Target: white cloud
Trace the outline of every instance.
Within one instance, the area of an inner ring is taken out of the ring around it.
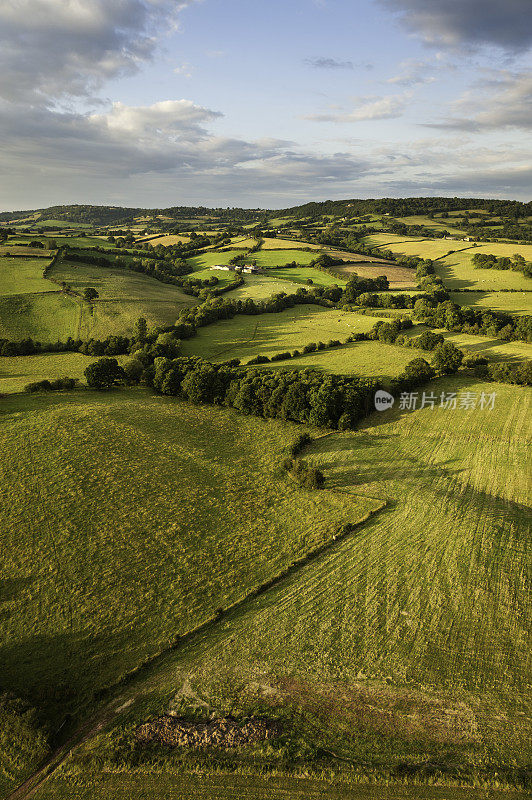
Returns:
[[[401,70],[398,74],[387,81],[389,83],[401,86],[410,87],[422,84],[432,83],[436,80],[434,73],[437,69],[432,65],[423,61],[418,61],[410,59],[400,64]]]
[[[397,118],[402,115],[406,107],[410,95],[402,94],[404,95],[390,95],[378,98],[378,97],[361,98],[358,106],[350,112],[333,114],[330,113],[309,115],[305,118],[312,121],[325,122],[338,122],[345,123],[366,121]]]

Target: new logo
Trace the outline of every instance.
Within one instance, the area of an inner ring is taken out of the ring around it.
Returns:
[[[374,401],[377,411],[384,411],[387,409],[392,407],[394,403],[394,397],[390,394],[384,390],[380,390],[375,393]]]

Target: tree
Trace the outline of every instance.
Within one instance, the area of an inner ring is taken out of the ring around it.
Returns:
[[[434,377],[435,371],[426,360],[420,357],[412,360],[405,366],[404,373],[409,380],[413,380],[417,383],[422,383],[429,380]]]
[[[444,342],[444,337],[440,334],[436,334],[431,331],[425,331],[417,338],[416,344],[420,349],[429,351],[434,350],[437,345]]]
[[[432,361],[432,364],[436,371],[442,374],[451,374],[456,372],[459,368],[462,362],[464,355],[462,351],[457,348],[450,342],[445,342],[436,347]]]
[[[86,287],[84,290],[83,295],[84,299],[90,302],[91,301],[99,297],[99,293],[98,292],[95,288],[91,287]]]
[[[136,323],[135,328],[135,338],[136,342],[143,344],[145,342],[147,333],[147,323],[145,318],[139,317]]]
[[[87,383],[90,388],[103,389],[108,389],[125,378],[125,374],[124,369],[120,366],[115,358],[102,358],[87,367],[84,372]]]

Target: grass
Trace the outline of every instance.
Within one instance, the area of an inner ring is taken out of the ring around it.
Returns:
[[[42,277],[43,270],[48,262],[43,258],[0,257],[0,296],[16,295],[30,293],[57,291],[57,287],[49,281]],[[48,260],[52,257],[51,253]]]
[[[262,250],[252,254],[250,258],[256,262],[257,266],[267,268],[283,266],[287,263],[294,261],[298,264],[306,265],[316,258],[316,253],[302,250],[286,249],[281,250]]]
[[[529,681],[531,668],[528,513],[528,491],[531,390],[455,377],[433,383],[434,392],[496,392],[495,410],[428,408],[412,412],[396,409],[372,415],[358,432],[337,433],[315,440],[305,452],[325,470],[327,485],[346,498],[386,499],[388,509],[266,593],[249,600],[206,633],[167,655],[120,698],[135,701],[117,728],[121,737],[141,720],[186,702],[205,702],[219,713],[259,713],[280,718],[304,754],[296,762],[307,777],[313,775],[310,761],[337,780],[387,782],[395,774],[400,783],[419,773],[422,782],[426,764],[436,769],[429,781],[500,788],[513,768],[526,771],[530,756],[529,721]],[[147,773],[183,774],[189,768],[201,775],[231,764],[236,772],[286,769],[286,762],[272,749],[226,757],[165,753],[164,761],[128,761],[128,744],[118,754],[114,732],[97,739],[64,768],[73,782],[84,769],[136,771],[141,785]],[[446,789],[441,797],[468,796],[466,790]],[[438,796],[438,788],[420,788],[420,797]],[[327,762],[323,752],[338,756]],[[408,796],[417,796],[409,785]]]
[[[472,258],[475,253],[492,253],[500,257],[505,256],[511,257],[514,253],[521,253],[528,261],[532,260],[532,245],[487,243],[466,251],[456,253],[446,257],[436,264],[436,272],[450,289],[457,288],[467,288],[483,290],[496,291],[506,288],[517,289],[532,289],[532,281],[520,272],[512,270],[480,269],[475,269],[472,263]]]
[[[66,281],[77,292],[82,293],[86,287],[93,287],[99,292],[99,298],[90,306],[87,302],[79,301],[81,318],[79,328],[79,338],[87,339],[91,337],[104,338],[110,334],[131,333],[138,316],[144,316],[151,325],[170,325],[174,323],[181,308],[196,302],[195,298],[183,294],[178,287],[162,283],[144,274],[125,269],[103,267],[60,261],[49,274],[57,281]]]
[[[84,786],[75,778],[55,778],[38,791],[35,797],[39,800],[106,800],[110,796],[119,800],[150,800],[155,797],[159,800],[184,800],[192,797],[196,800],[233,800],[244,797],[254,800],[488,800],[488,796],[483,790],[461,789],[451,790],[439,787],[417,787],[356,786],[305,777],[251,776],[225,775],[140,775],[120,773],[116,774],[93,774]],[[523,795],[516,792],[495,792],[489,792],[489,800],[522,800]]]
[[[22,391],[27,383],[66,376],[77,378],[82,382],[84,381],[84,368],[97,359],[75,352],[67,353],[50,353],[20,357],[0,357],[0,394],[14,393]]]
[[[11,582],[10,600],[2,606],[0,664],[3,688],[28,697],[52,725],[57,725],[68,712],[78,713],[90,704],[94,692],[112,683],[170,643],[287,566],[295,558],[330,539],[336,530],[375,506],[365,497],[360,502],[327,493],[308,493],[273,475],[285,448],[302,429],[290,424],[242,417],[228,410],[193,406],[137,390],[109,393],[85,392],[40,396],[13,396],[4,399],[0,428],[1,451],[6,454],[0,465],[2,579]]]
[[[326,343],[330,339],[344,339],[354,332],[367,331],[374,326],[377,318],[310,305],[300,305],[282,312],[253,316],[239,315],[229,320],[220,321],[199,329],[197,336],[182,343],[182,351],[184,355],[198,355],[210,360],[221,361],[234,358],[246,359],[256,355],[272,355],[277,352],[302,348],[307,343],[322,340]]]
[[[195,271],[200,271],[218,264],[227,265],[232,258],[239,255],[243,255],[245,251],[242,249],[232,249],[224,251],[213,250],[191,258],[186,259],[188,265]]]
[[[466,305],[475,308],[486,308],[516,315],[532,313],[532,294],[524,292],[484,291],[477,292],[449,292],[450,299],[459,305]]]
[[[322,370],[328,373],[345,374],[354,374],[369,377],[380,377],[385,382],[398,375],[411,360],[422,354],[412,349],[382,343],[375,341],[365,341],[350,344],[342,347],[323,350],[312,354],[306,354],[295,359],[265,366],[270,369],[284,369],[291,368],[302,369],[313,368]]]
[[[328,273],[309,267],[297,267],[295,268],[279,268],[270,270],[268,273],[271,277],[279,277],[300,284],[305,284],[309,278],[314,284],[325,286],[339,285],[340,286],[345,285],[347,279],[338,278]]]
[[[80,325],[81,304],[73,298],[60,292],[46,292],[35,294],[21,294],[0,298],[0,338],[15,340],[21,340],[30,337],[38,341],[45,342],[60,340],[65,341],[69,336],[77,337]]]
[[[485,336],[449,332],[443,328],[437,331],[443,335],[445,339],[451,342],[464,351],[466,355],[474,354],[483,356],[491,360],[520,360],[532,358],[532,344],[519,341],[514,341],[508,342],[498,339]]]
[[[231,292],[229,296],[233,299],[251,298],[255,300],[265,299],[277,293],[284,292],[287,294],[293,294],[297,289],[293,282],[280,277],[273,277],[277,271],[270,276],[262,275],[244,275],[244,285]]]

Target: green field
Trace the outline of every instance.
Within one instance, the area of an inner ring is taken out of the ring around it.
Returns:
[[[245,251],[244,249],[231,249],[224,251],[217,250],[215,251],[209,251],[200,255],[187,259],[187,264],[195,271],[200,271],[217,264],[225,265],[229,264],[230,259],[236,256],[243,255]],[[218,274],[214,270],[212,274]]]
[[[131,724],[169,708],[185,697],[226,714],[229,707],[244,715],[251,709],[284,710],[282,718],[299,741],[337,755],[334,768],[339,779],[344,772],[353,780],[384,781],[390,770],[429,763],[450,774],[460,773],[481,785],[495,769],[503,786],[505,764],[524,769],[531,756],[527,708],[531,665],[528,521],[527,515],[531,390],[477,382],[464,378],[448,378],[431,385],[436,394],[467,391],[476,394],[496,392],[494,410],[433,408],[410,412],[397,409],[374,415],[356,432],[336,433],[316,440],[307,451],[325,470],[329,486],[341,496],[387,502],[386,510],[281,583],[227,615],[220,624],[168,654],[120,695],[120,701],[134,700],[125,714],[121,754],[116,753],[116,735],[106,733],[82,750],[64,770],[74,778],[96,762],[103,773],[121,768],[140,775],[158,770],[182,775],[188,757],[194,770],[209,771],[210,757],[166,751],[163,766],[149,759],[129,762]],[[264,760],[282,773],[284,763],[272,749],[242,753],[236,771],[258,769]],[[442,798],[461,797],[448,788]]]
[[[0,357],[0,394],[19,392],[23,390],[26,384],[31,382],[62,377],[72,377],[84,381],[84,369],[97,359],[76,352],[50,353],[21,357]]]
[[[0,297],[0,338],[15,340],[21,340],[30,337],[38,341],[47,342],[60,340],[64,341],[70,336],[77,338],[80,327],[80,322],[82,311],[81,302],[72,297],[59,292],[46,292],[37,294],[24,294]]]
[[[459,305],[466,305],[475,308],[486,308],[516,315],[524,314],[529,315],[532,310],[532,293],[528,292],[481,291],[479,292],[449,292],[450,299]]]
[[[310,305],[300,305],[282,312],[255,316],[239,315],[229,320],[220,321],[200,329],[194,338],[182,342],[182,351],[184,355],[197,355],[210,360],[220,361],[236,358],[246,359],[256,355],[272,355],[277,352],[302,348],[307,343],[320,340],[327,342],[331,339],[345,340],[351,333],[369,331],[375,324],[377,318]]]
[[[532,260],[532,245],[488,243],[480,245],[472,249],[450,255],[435,264],[436,272],[450,289],[457,288],[466,288],[495,291],[503,289],[532,289],[532,281],[519,271],[490,269],[476,269],[471,262],[472,256],[476,253],[492,253],[500,257],[505,256],[511,257],[514,253],[520,253],[528,260]]]
[[[344,374],[354,374],[369,377],[380,377],[386,382],[403,371],[406,364],[420,355],[419,351],[375,341],[363,341],[349,344],[341,347],[323,350],[315,353],[303,355],[294,359],[263,366],[269,369],[302,369],[313,368],[322,370],[329,373]],[[369,317],[359,319],[369,320]]]
[[[65,281],[77,292],[82,293],[86,287],[93,287],[99,292],[99,297],[91,306],[80,300],[81,320],[79,330],[80,338],[105,338],[108,334],[131,333],[138,316],[144,316],[150,324],[161,325],[170,325],[174,323],[181,309],[196,302],[196,298],[183,294],[177,287],[159,282],[149,276],[126,269],[102,267],[61,261],[49,273],[57,281]]]
[[[305,284],[309,278],[316,285],[328,286],[337,285],[341,286],[345,285],[347,278],[342,279],[317,269],[309,267],[298,267],[294,268],[278,268],[269,270],[268,275],[285,279],[296,283]]]
[[[1,464],[1,530],[4,574],[14,586],[13,597],[0,620],[3,644],[0,659],[3,687],[30,697],[52,719],[61,718],[68,709],[78,711],[89,703],[95,690],[110,683],[214,614],[217,608],[228,606],[302,554],[328,540],[340,526],[363,515],[375,503],[364,498],[359,502],[326,493],[313,495],[284,480],[272,480],[272,472],[298,428],[293,425],[240,417],[231,411],[188,405],[137,390],[110,394],[89,392],[42,396],[16,396],[4,399],[0,430],[2,450],[11,456]]]
[[[42,258],[0,257],[0,296],[16,295],[30,293],[57,291],[58,287],[41,276],[48,261]],[[51,260],[52,254],[48,256]]]
[[[229,296],[234,299],[241,299],[250,297],[255,300],[260,300],[265,299],[277,293],[283,292],[287,294],[294,294],[297,290],[298,286],[294,285],[294,282],[278,277],[274,277],[278,271],[270,272],[268,276],[264,275],[244,275],[244,285],[231,292]]]
[[[257,266],[267,268],[282,266],[293,261],[299,264],[308,264],[317,257],[317,253],[300,250],[283,249],[281,250],[264,250],[251,254],[250,259],[256,262]]]

